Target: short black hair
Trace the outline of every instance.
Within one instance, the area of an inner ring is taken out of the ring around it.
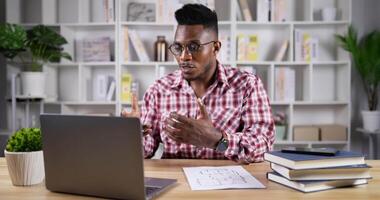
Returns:
[[[185,4],[182,8],[178,9],[175,13],[175,17],[178,23],[178,25],[203,25],[204,28],[213,30],[216,34],[217,37],[218,35],[218,21],[216,12],[201,4]]]

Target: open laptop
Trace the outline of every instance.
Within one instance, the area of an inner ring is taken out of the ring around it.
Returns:
[[[171,179],[144,178],[143,158],[143,154],[140,119],[136,118],[108,117],[90,116],[77,116],[46,114],[41,114],[41,123],[46,181],[46,188],[51,191],[111,198],[124,199],[150,199],[157,195],[169,186],[174,184],[177,180]]]

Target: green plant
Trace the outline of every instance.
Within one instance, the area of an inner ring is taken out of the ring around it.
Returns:
[[[6,150],[10,152],[25,152],[38,151],[42,150],[42,141],[41,130],[38,128],[22,128],[13,134],[8,141],[6,146]]]
[[[357,32],[353,26],[350,26],[346,35],[336,35],[337,40],[342,48],[350,53],[353,60],[356,68],[361,76],[363,84],[366,94],[368,98],[368,107],[371,112],[377,109],[378,93],[377,93],[380,80],[380,32],[376,30],[366,35],[359,41]]]
[[[70,55],[63,51],[62,45],[67,43],[66,39],[52,29],[46,26],[42,25],[38,25],[26,31],[21,25],[7,23],[0,25],[0,52],[7,58],[11,60],[18,58],[21,63],[26,67],[26,71],[41,71],[43,63],[50,62],[59,62],[61,58],[64,58],[70,60],[72,59]]]

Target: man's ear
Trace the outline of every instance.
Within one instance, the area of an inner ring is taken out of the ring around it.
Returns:
[[[218,41],[214,43],[214,52],[217,53],[220,51],[221,47],[221,43],[222,42]]]

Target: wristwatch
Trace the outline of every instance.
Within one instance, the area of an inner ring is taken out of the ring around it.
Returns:
[[[219,142],[218,143],[215,150],[219,152],[225,152],[227,150],[228,146],[228,144],[227,135],[222,131],[223,136]]]

